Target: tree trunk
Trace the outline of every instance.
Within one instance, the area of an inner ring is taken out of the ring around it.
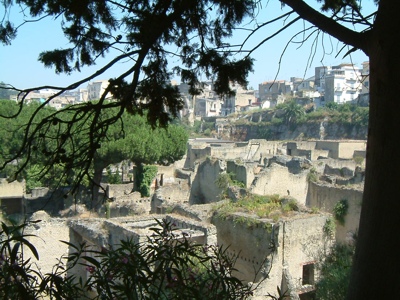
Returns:
[[[400,243],[400,183],[400,152],[396,140],[400,134],[400,101],[397,86],[399,81],[400,61],[400,21],[394,0],[381,0],[378,14],[372,35],[369,41],[370,73],[370,115],[367,148],[366,172],[365,185],[356,251],[347,299],[351,300],[380,299],[400,299],[400,251],[398,247]]]

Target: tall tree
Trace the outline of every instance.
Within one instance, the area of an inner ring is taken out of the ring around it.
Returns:
[[[288,125],[293,123],[306,114],[305,113],[304,107],[298,104],[293,100],[290,101],[282,105],[282,108],[284,112],[284,118],[286,122]]]
[[[72,47],[42,52],[38,58],[46,66],[55,68],[56,73],[78,71],[84,66],[93,65],[99,56],[104,56],[111,50],[117,50],[117,55],[95,73],[67,87],[45,86],[60,90],[38,108],[37,113],[53,99],[65,91],[70,90],[101,75],[118,62],[129,60],[130,66],[127,71],[110,80],[108,85],[98,102],[65,108],[38,122],[33,122],[37,115],[32,116],[18,152],[6,164],[25,153],[31,153],[35,144],[35,151],[45,151],[49,166],[60,159],[60,151],[64,152],[68,144],[73,151],[73,156],[62,155],[67,169],[72,168],[80,170],[76,177],[78,181],[86,176],[91,176],[90,169],[96,152],[101,146],[101,142],[111,124],[118,122],[125,111],[134,114],[143,114],[148,111],[147,118],[151,125],[166,126],[171,119],[176,117],[183,104],[177,88],[171,85],[172,72],[168,68],[168,55],[174,55],[181,60],[182,64],[174,68],[173,72],[180,75],[183,81],[191,85],[190,91],[194,94],[198,93],[199,75],[205,73],[214,76],[214,86],[219,93],[230,93],[229,82],[234,81],[246,85],[246,74],[252,69],[252,60],[248,58],[243,60],[235,61],[229,52],[217,50],[224,47],[223,39],[230,36],[235,25],[253,13],[254,5],[252,0],[234,1],[215,0],[195,1],[174,0],[104,1],[52,1],[8,0],[2,2],[5,13],[0,26],[0,41],[8,45],[16,35],[17,27],[7,18],[9,9],[16,3],[34,18],[40,18],[44,16],[62,17],[62,28]],[[58,139],[48,135],[47,129],[52,126],[59,126]],[[21,105],[29,92],[46,87],[36,87],[31,89],[20,90]],[[86,142],[75,146],[73,135],[78,133],[86,138]],[[117,101],[105,102],[106,95],[111,93]],[[217,9],[218,14],[209,15],[212,9]],[[114,114],[106,113],[116,108]]]
[[[399,34],[400,20],[397,15],[398,2],[394,0],[384,0],[376,1],[378,6],[369,29],[361,32],[357,32],[322,14],[308,5],[304,1],[292,0],[281,0],[299,14],[301,18],[308,21],[327,33],[335,37],[345,43],[363,51],[370,57],[370,106],[365,185],[356,251],[347,299],[400,299],[400,261],[396,258],[397,252],[394,246],[400,243],[400,236],[392,233],[396,228],[400,228],[400,219],[397,214],[400,209],[400,202],[396,199],[399,177],[400,159],[393,138],[395,133],[400,131],[400,123],[397,119],[397,113],[400,109],[400,101],[396,100],[397,91],[392,82],[398,78],[398,69],[400,65],[400,57],[396,54],[400,44]],[[324,2],[323,9],[332,11],[336,15],[341,11],[345,12],[349,22],[355,22],[354,16],[360,16],[360,22],[370,22],[361,16],[358,1],[333,0]]]
[[[188,134],[182,126],[171,124],[166,128],[152,128],[146,119],[146,116],[123,114],[121,121],[123,125],[117,124],[111,125],[106,135],[102,141],[101,146],[95,153],[93,161],[93,180],[94,190],[93,188],[94,199],[97,199],[97,192],[102,178],[103,170],[112,164],[116,164],[126,160],[133,161],[138,167],[142,164],[169,164],[182,158],[186,151],[186,146],[188,138]]]
[[[169,117],[165,107],[170,107],[170,113],[175,114],[180,106],[176,91],[168,83],[170,76],[167,65],[165,44],[175,44],[180,50],[179,54],[184,67],[175,69],[184,80],[196,86],[198,71],[204,70],[208,75],[216,74],[216,88],[220,93],[228,92],[227,83],[231,80],[245,82],[244,76],[251,68],[251,60],[230,62],[229,48],[225,48],[223,39],[230,36],[235,25],[251,14],[255,4],[251,1],[206,0],[202,1],[171,0],[147,1],[46,1],[16,0],[18,4],[28,6],[32,15],[38,17],[43,15],[64,16],[63,30],[74,47],[41,53],[40,60],[48,66],[54,66],[57,72],[69,72],[94,62],[96,56],[103,55],[112,47],[122,46],[122,53],[97,73],[73,85],[59,90],[72,89],[102,73],[108,67],[125,58],[132,58],[132,69],[111,81],[106,92],[112,92],[119,101],[116,106],[132,112],[150,108],[149,121],[160,120],[163,125]],[[299,15],[277,32],[268,35],[260,44],[269,40],[278,33],[299,21],[304,20],[312,24],[311,29],[328,34],[349,45],[366,53],[370,59],[370,107],[365,186],[357,246],[349,291],[348,299],[400,299],[400,262],[397,258],[397,246],[400,242],[400,236],[393,231],[400,228],[400,203],[397,199],[397,185],[399,181],[400,159],[393,137],[400,129],[397,116],[400,106],[397,96],[396,82],[400,65],[400,57],[397,53],[400,45],[399,33],[398,0],[376,0],[376,11],[364,17],[361,8],[362,0],[318,0],[322,5],[322,12],[313,4],[309,4],[304,0],[279,0],[283,4],[290,7],[292,12],[282,15],[281,19],[293,13]],[[87,153],[84,161],[90,161],[107,126],[116,119],[99,120],[104,103],[103,97],[97,105],[83,106],[83,112],[94,114],[92,126],[89,131],[90,143],[79,154]],[[4,18],[0,30],[2,41],[9,44],[16,34],[15,27]],[[34,135],[27,134],[24,139],[24,147],[30,147]],[[7,11],[14,1],[2,1]],[[54,121],[55,116],[47,119],[41,126]],[[133,76],[130,83],[123,81],[127,75]],[[199,42],[195,45],[193,36],[199,36]],[[363,30],[357,31],[357,25],[364,25]],[[259,25],[257,30],[264,28],[267,23]],[[121,35],[115,28],[123,28]],[[41,130],[32,130],[33,134],[38,134]]]

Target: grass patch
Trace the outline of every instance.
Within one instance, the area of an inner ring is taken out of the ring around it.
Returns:
[[[318,173],[314,167],[312,167],[307,175],[307,181],[310,182],[317,182],[319,178],[319,177]]]
[[[288,215],[293,211],[298,210],[298,205],[296,200],[292,198],[282,197],[278,195],[269,195],[265,196],[255,195],[249,195],[246,197],[242,198],[235,202],[228,202],[217,205],[214,209],[218,218],[223,219],[231,219],[235,222],[252,226],[252,221],[246,220],[247,217],[256,221],[259,218],[272,218],[275,222],[279,220],[280,217]],[[249,214],[249,217],[245,216],[233,216],[234,213],[241,213]],[[234,220],[236,217],[239,220]]]

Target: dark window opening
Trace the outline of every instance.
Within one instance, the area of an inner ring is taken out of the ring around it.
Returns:
[[[302,283],[302,285],[313,285],[314,283],[314,264],[306,264],[304,265],[303,266]]]

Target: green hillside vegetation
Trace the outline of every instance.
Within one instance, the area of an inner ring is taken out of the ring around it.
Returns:
[[[292,101],[278,105],[271,109],[267,109],[240,113],[230,116],[236,119],[233,123],[235,125],[241,125],[246,124],[251,125],[262,126],[286,124],[298,125],[308,123],[319,123],[323,121],[354,126],[368,126],[369,107],[361,107],[357,105],[348,103],[340,105],[336,103],[328,103],[325,107],[321,107],[315,110],[311,109],[308,111],[302,106]],[[261,118],[254,118],[253,115],[261,115]]]
[[[185,153],[188,134],[184,127],[178,124],[169,124],[168,128],[152,127],[146,120],[147,114],[137,115],[124,114],[121,119],[111,125],[103,132],[99,143],[93,151],[93,162],[88,165],[75,161],[75,156],[79,155],[87,143],[87,138],[92,116],[85,118],[66,112],[62,113],[48,106],[43,107],[36,116],[32,117],[40,103],[23,104],[21,113],[17,118],[15,115],[20,107],[15,101],[1,99],[0,104],[1,119],[0,117],[0,158],[1,176],[19,180],[26,179],[28,193],[32,188],[45,186],[54,189],[60,186],[68,186],[77,180],[82,184],[88,186],[99,185],[102,181],[103,170],[114,164],[127,160],[134,162],[137,166],[145,164],[160,164],[167,165],[183,157]],[[40,132],[39,135],[46,136],[46,140],[32,140],[30,148],[20,150],[25,136],[25,130],[32,131],[33,127],[28,128],[27,125],[31,117],[34,124],[50,118],[55,114],[59,114],[59,120],[55,120]],[[101,112],[107,117],[118,116],[118,111],[112,107]],[[73,134],[64,136],[63,140],[56,142],[55,136],[64,134],[67,127]],[[18,160],[12,160],[17,154],[22,158]],[[112,183],[119,180],[110,176]],[[67,121],[75,118],[73,125]]]

